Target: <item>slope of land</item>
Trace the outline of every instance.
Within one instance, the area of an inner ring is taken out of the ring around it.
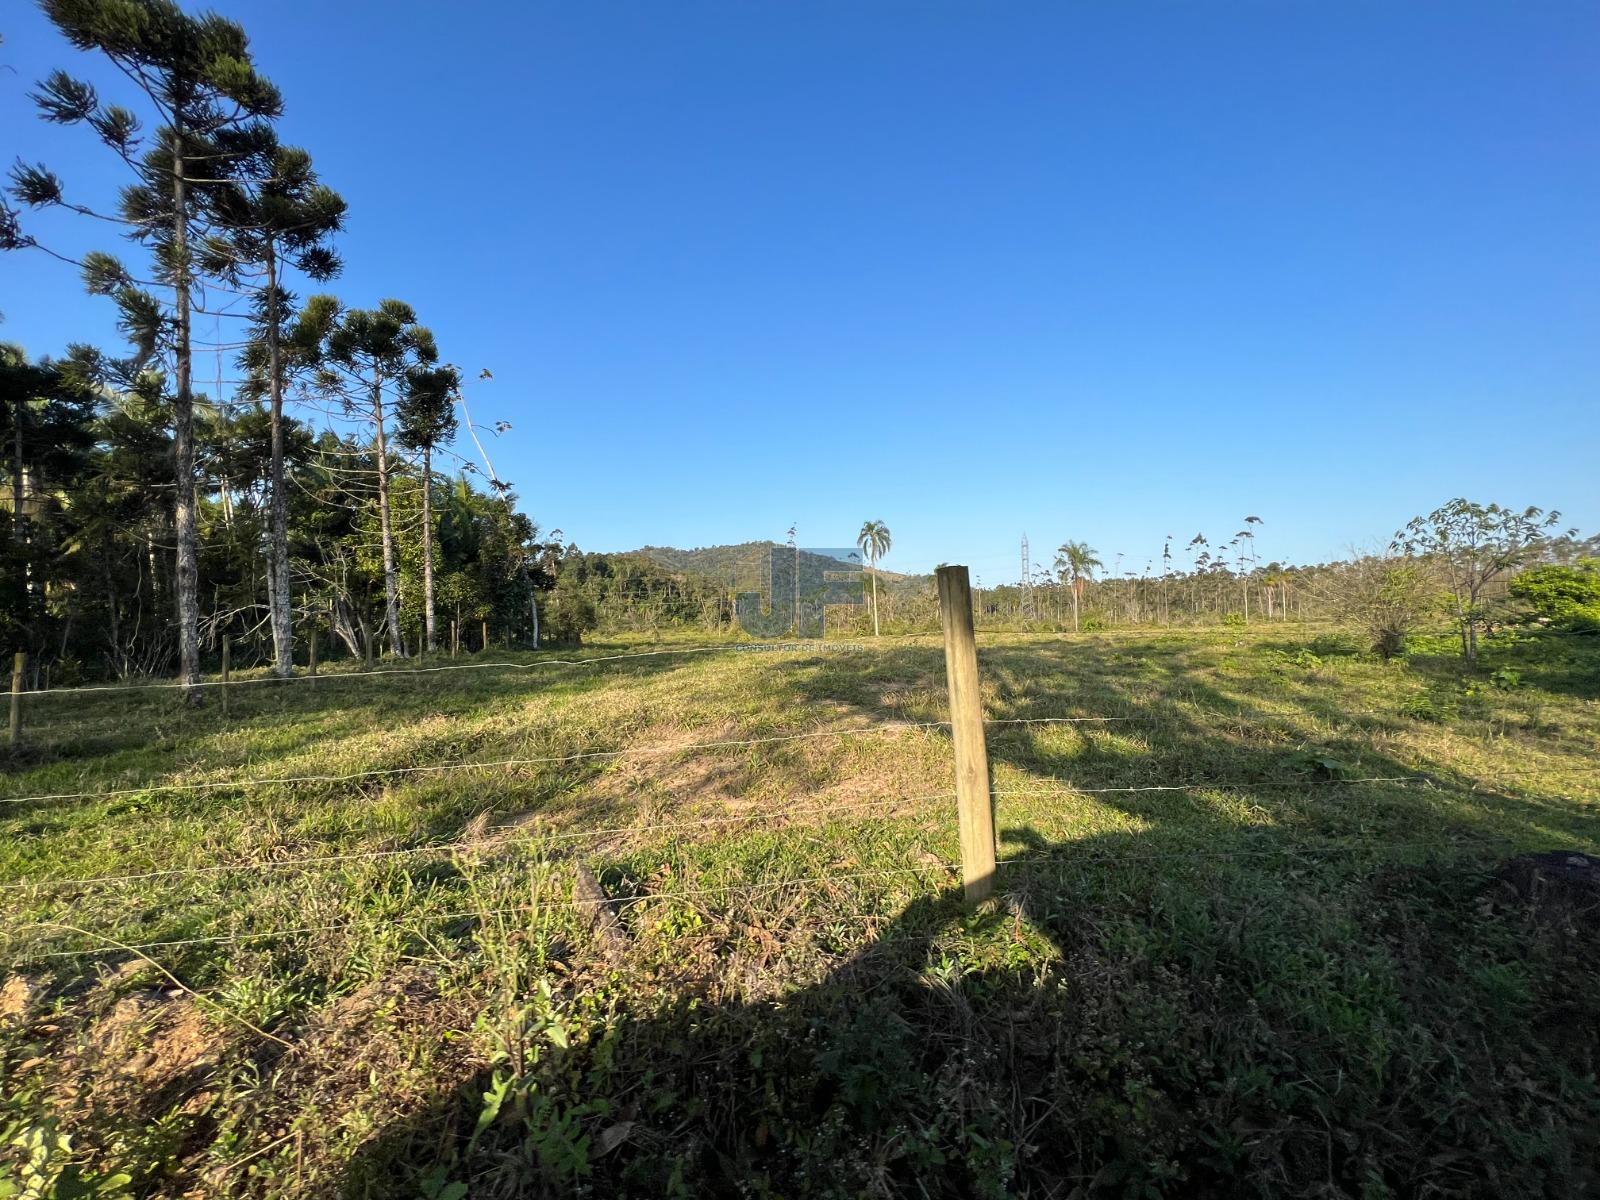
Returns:
[[[28,748],[0,781],[0,1065],[13,1181],[40,1194],[175,1196],[866,1195],[1575,1195],[1594,1185],[1600,1127],[1593,1031],[1600,1023],[1596,911],[1504,864],[1523,851],[1600,849],[1600,646],[1576,637],[1491,643],[1482,675],[1463,676],[1443,639],[1400,663],[1371,661],[1328,632],[1284,628],[984,639],[980,648],[1003,862],[997,902],[962,910],[939,643],[914,637],[828,653],[653,647],[588,648],[588,666],[534,654],[437,674],[325,674],[316,684],[252,682],[194,712],[163,691],[65,692],[27,700]],[[587,866],[618,919],[596,927],[573,880]]]

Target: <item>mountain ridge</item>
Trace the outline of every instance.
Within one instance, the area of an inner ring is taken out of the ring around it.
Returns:
[[[646,546],[622,553],[627,556],[644,558],[668,570],[698,574],[732,585],[735,590],[767,592],[769,585],[770,554],[772,550],[791,551],[787,545],[771,541],[752,541],[744,543],[725,544],[688,549],[662,546]],[[811,553],[800,546],[801,563],[820,569],[839,569],[830,557]],[[904,583],[927,579],[927,575],[908,575],[885,570],[880,566],[877,571],[880,583]]]

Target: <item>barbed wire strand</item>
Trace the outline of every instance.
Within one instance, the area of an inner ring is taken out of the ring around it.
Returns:
[[[697,751],[785,743],[814,739],[872,736],[949,727],[949,722],[908,722],[742,739],[730,739],[673,746],[634,747],[605,751],[588,751],[567,755],[431,764],[372,769],[340,774],[273,777],[174,784],[151,784],[139,787],[16,797],[0,797],[0,803],[14,804],[65,800],[88,799],[171,792],[186,792],[300,784],[328,784],[391,776],[550,765],[588,760],[685,754]],[[1052,724],[1124,721],[1134,718],[1109,716],[1068,718],[1017,718],[998,724],[1047,723]]]
[[[952,872],[959,869],[958,865],[939,860],[912,867],[887,868],[767,881],[759,884],[733,884],[613,897],[598,901],[583,899],[553,899],[501,909],[466,910],[436,914],[418,914],[420,919],[442,921],[531,912],[547,907],[568,909],[589,907],[595,904],[624,907],[660,900],[725,895],[749,895],[789,887],[832,883],[841,881],[925,874],[933,870]],[[118,947],[135,953],[146,950],[208,944],[231,943],[357,926],[364,922],[352,920],[322,926],[142,943]],[[35,958],[73,957],[106,952],[102,950],[54,951]],[[57,922],[37,922],[20,926],[22,930],[60,927]],[[87,936],[101,936],[91,932]]]
[[[763,643],[728,643],[627,653],[576,659],[543,659],[529,663],[504,662],[453,664],[422,668],[384,668],[374,671],[331,672],[313,677],[305,674],[282,678],[272,676],[224,681],[219,679],[203,680],[188,685],[178,682],[101,685],[67,688],[24,690],[13,694],[23,696],[48,696],[78,695],[97,692],[123,692],[218,687],[238,687],[262,684],[282,684],[305,683],[314,678],[318,681],[382,678],[456,671],[495,669],[529,670],[558,665],[581,666],[629,659],[722,651],[750,651],[758,647],[761,652],[808,651],[817,643],[790,642],[767,645]]]
[[[255,859],[193,867],[172,868],[129,874],[60,879],[40,878],[9,881],[0,885],[0,891],[91,886],[259,870],[306,869],[415,856],[512,847],[524,839],[538,843],[558,842],[673,831],[766,820],[832,816],[890,804],[920,804],[952,797],[956,793],[946,791],[910,796],[881,797],[845,804],[729,815],[674,822],[650,822],[581,830],[536,830],[503,826],[478,838],[387,849],[285,859]],[[1190,782],[1179,784],[1100,787],[1080,787],[1066,783],[1054,788],[992,788],[990,796],[1057,797],[1168,792],[1225,791],[1316,786],[1358,786],[1386,784],[1440,788],[1454,786],[1427,775],[1404,775],[1322,779]],[[512,836],[498,843],[493,835],[510,829]]]
[[[733,884],[594,899],[551,899],[511,907],[417,914],[417,920],[438,921],[461,920],[539,912],[542,908],[628,907],[649,902],[716,896],[748,896],[790,887],[927,874],[931,871],[960,872],[960,864],[937,859],[915,867],[879,869],[768,881],[760,884]],[[1203,846],[1183,850],[1189,861],[1197,858],[1213,860],[1347,852],[1413,850],[1489,851],[1492,844],[1433,840],[1385,841],[1377,834],[1358,839],[1329,839],[1322,844],[1299,843],[1276,847],[1209,849]],[[367,922],[353,919],[328,924],[122,945],[115,947],[144,957],[143,951],[206,945],[234,944],[354,928]],[[1171,860],[1175,850],[1168,848],[1151,852],[1077,852],[1082,861],[1112,864],[1128,861]],[[1068,859],[1062,853],[996,859],[996,866],[1068,865]],[[92,948],[25,955],[17,963],[58,958],[80,958],[108,951]],[[23,929],[62,928],[57,922],[36,922]],[[105,938],[93,932],[81,931],[85,936]]]
[[[201,876],[246,871],[307,868],[465,851],[515,848],[522,840],[543,843],[640,834],[801,817],[823,817],[891,804],[913,804],[954,797],[953,790],[916,796],[880,797],[847,804],[769,812],[755,812],[677,822],[647,823],[582,830],[544,831],[503,826],[486,832],[481,838],[439,843],[426,843],[417,846],[285,859],[255,859],[193,867],[181,867],[131,874],[62,879],[35,878],[0,883],[0,890],[34,889],[150,881],[164,878]],[[496,842],[495,833],[509,832],[512,836]]]

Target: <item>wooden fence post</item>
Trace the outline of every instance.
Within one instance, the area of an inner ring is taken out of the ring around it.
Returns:
[[[316,612],[313,610],[309,626],[308,649],[308,667],[309,685],[310,690],[315,690],[318,665],[319,626]]]
[[[481,649],[486,652],[489,648],[489,625],[486,619],[482,621],[482,644]]]
[[[9,713],[9,746],[14,749],[20,744],[22,727],[22,696],[27,658],[26,652],[20,651],[15,652],[11,685]]]
[[[979,902],[992,894],[995,874],[995,832],[974,632],[973,613],[968,571],[966,566],[946,566],[936,569],[937,588],[943,633],[956,775],[960,838],[965,896],[969,904]]]
[[[222,713],[226,717],[229,711],[229,684],[231,665],[231,639],[227,634],[222,637],[221,656],[221,705]]]

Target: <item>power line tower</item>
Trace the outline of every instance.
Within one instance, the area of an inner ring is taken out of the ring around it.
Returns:
[[[1020,615],[1025,618],[1030,615],[1032,598],[1031,591],[1031,562],[1028,537],[1024,531],[1021,540],[1021,573],[1019,586],[1020,592]]]

